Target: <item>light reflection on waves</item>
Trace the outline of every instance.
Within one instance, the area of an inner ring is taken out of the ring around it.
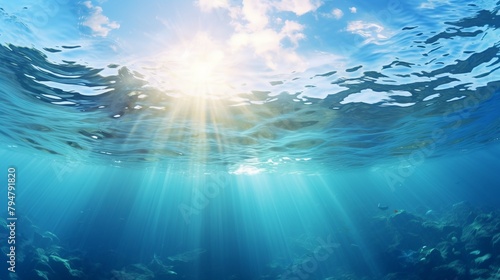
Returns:
[[[318,73],[305,73],[280,81],[270,80],[268,88],[261,88],[226,99],[208,100],[181,97],[149,87],[139,73],[111,64],[108,70],[116,70],[116,74],[104,76],[103,71],[68,61],[57,64],[49,61],[45,53],[36,49],[0,44],[2,102],[0,119],[5,125],[0,129],[0,133],[7,142],[60,155],[81,154],[93,161],[138,162],[152,161],[231,165],[243,162],[270,168],[275,165],[309,161],[329,166],[350,166],[365,165],[410,153],[428,140],[433,129],[442,127],[449,135],[434,157],[449,151],[472,148],[495,141],[500,133],[497,114],[499,81],[495,77],[499,68],[498,15],[490,11],[480,11],[473,16],[443,24],[443,30],[436,33],[415,25],[404,28],[393,39],[401,48],[402,56],[382,52],[372,61]],[[453,122],[443,116],[452,114],[464,116],[459,129],[453,129]],[[367,46],[365,50],[374,50],[375,46]],[[55,50],[45,49],[49,56]],[[455,52],[460,45],[467,47]]]

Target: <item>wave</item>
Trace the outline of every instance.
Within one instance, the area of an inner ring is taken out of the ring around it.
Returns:
[[[158,164],[197,164],[227,167],[234,172],[247,167],[271,172],[277,168],[324,169],[372,165],[382,163],[420,151],[427,157],[435,157],[471,149],[498,142],[500,131],[499,94],[500,82],[497,74],[500,67],[498,19],[498,8],[487,10],[471,7],[471,13],[457,20],[439,23],[438,27],[414,24],[402,27],[392,38],[380,44],[366,44],[353,55],[353,62],[344,69],[332,68],[319,73],[315,69],[267,80],[267,85],[244,92],[236,90],[227,98],[193,97],[178,91],[154,87],[142,72],[110,61],[107,67],[95,68],[70,60],[52,61],[51,55],[86,48],[79,45],[37,48],[6,43],[0,44],[0,113],[0,136],[9,148],[33,150],[80,160],[121,165],[151,162]]]

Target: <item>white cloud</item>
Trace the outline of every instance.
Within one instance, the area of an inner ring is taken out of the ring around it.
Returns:
[[[335,19],[339,19],[343,17],[344,14],[343,11],[337,8],[336,8],[332,10],[332,14]]]
[[[357,13],[357,8],[355,7],[350,7],[349,10],[351,13]]]
[[[257,0],[244,0],[242,9],[241,7],[241,12],[248,23],[246,27],[251,30],[260,30],[264,29],[267,25],[269,21],[267,14],[268,11],[271,7],[267,1]]]
[[[298,16],[300,16],[309,12],[315,11],[320,5],[321,7],[321,2],[317,0],[282,0],[274,5],[280,11],[289,11],[293,12]]]
[[[298,65],[302,63],[302,61],[299,56],[295,53],[294,49],[298,44],[299,41],[305,38],[305,36],[302,32],[305,27],[297,22],[286,20],[280,30],[274,30],[270,28],[265,28],[260,30],[236,32],[230,39],[230,44],[233,50],[237,52],[246,48],[250,48],[255,54],[264,59],[266,66],[272,69],[276,69],[280,66],[285,67],[294,67],[291,65]],[[285,48],[282,43],[284,40],[288,40],[292,45],[291,47]]]
[[[88,27],[92,30],[94,35],[99,36],[106,37],[110,31],[114,29],[118,29],[120,26],[116,21],[110,21],[108,17],[104,16],[102,7],[98,6],[93,6],[90,1],[86,1],[82,4],[90,10],[90,14],[85,20],[82,24]]]
[[[287,38],[296,46],[298,45],[298,41],[305,38],[305,36],[302,32],[304,28],[304,26],[298,23],[298,22],[286,20],[285,23],[280,32],[281,37],[283,38]]]
[[[255,53],[259,55],[274,51],[280,48],[280,44],[281,38],[280,34],[275,31],[268,28],[249,33],[245,32],[240,32],[235,34],[231,37],[230,42],[234,49],[238,49],[242,48],[246,46],[250,46],[254,49]]]
[[[313,12],[322,5],[321,0],[244,0],[240,1],[218,0],[197,0],[197,6],[204,12],[208,12],[213,9],[220,8],[227,10],[230,18],[233,31],[227,43],[231,52],[234,54],[241,53],[248,57],[248,53],[253,54],[253,62],[257,59],[263,62],[269,68],[277,70],[277,68],[284,69],[288,71],[292,68],[297,71],[300,67],[295,65],[302,64],[303,60],[295,51],[301,40],[305,39],[304,31],[305,27],[299,22],[297,18],[309,12]],[[297,19],[288,19],[281,17],[280,13],[289,13],[293,13]]]
[[[347,30],[352,33],[360,35],[366,39],[365,43],[370,42],[378,41],[388,39],[389,33],[385,31],[383,26],[375,23],[366,22],[362,21],[352,21],[348,23]]]
[[[293,64],[301,64],[302,61],[295,51],[300,41],[306,37],[303,32],[304,26],[297,21],[293,20],[285,20],[275,15],[276,12],[292,12],[299,16],[309,12],[313,11],[319,7],[319,2],[308,0],[283,0],[276,2],[265,0],[243,0],[242,5],[235,5],[228,8],[234,30],[229,42],[231,48],[233,52],[248,50],[252,51],[256,56],[264,60],[266,66],[276,70],[277,67],[285,67],[294,68]]]
[[[229,4],[227,0],[200,0],[196,2],[198,3],[197,4],[203,12],[209,12],[214,9],[221,8],[228,8],[229,6]]]

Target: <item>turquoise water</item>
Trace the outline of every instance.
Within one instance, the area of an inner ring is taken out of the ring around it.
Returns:
[[[195,2],[151,1],[143,5],[131,1],[72,1],[0,3],[0,167],[6,176],[2,198],[2,260],[12,260],[8,224],[16,217],[16,272],[7,270],[12,265],[4,261],[0,279],[471,279],[495,279],[500,275],[499,192],[500,82],[499,2],[429,1],[410,3],[392,1],[336,3],[332,1],[201,1]],[[7,173],[17,176],[10,194],[8,189]]]

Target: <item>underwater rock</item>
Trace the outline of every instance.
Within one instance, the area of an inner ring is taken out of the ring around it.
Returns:
[[[26,273],[31,273],[27,277],[35,279],[44,279],[46,278],[51,279],[49,276],[54,273],[54,270],[50,267],[49,262],[49,258],[46,254],[44,249],[40,248],[35,248],[31,246],[26,246],[25,249],[29,251],[29,253],[32,257],[31,263],[23,265],[29,266],[30,271]]]
[[[457,237],[455,241],[454,242],[452,238],[448,238],[448,240],[443,241],[438,244],[435,248],[439,250],[441,253],[443,257],[446,262],[451,262],[457,260],[461,260],[463,259],[465,250],[462,243],[459,243]]]
[[[32,276],[32,280],[49,280],[48,272],[44,271],[37,270],[33,271],[35,272],[33,278]]]
[[[35,270],[37,270],[45,272],[54,272],[50,266],[48,262],[42,261],[37,261],[34,266]],[[48,258],[47,259],[48,261]]]
[[[36,248],[34,251],[34,259],[39,261],[42,262],[48,263],[49,261],[49,259],[45,252],[45,250],[41,248]]]
[[[152,261],[148,264],[147,268],[153,272],[154,273],[155,279],[175,279],[177,278],[177,274],[176,272],[172,270],[174,266],[170,266],[164,265],[162,261],[155,255]]]
[[[154,279],[153,276],[149,275],[143,275],[131,273],[128,273],[124,271],[119,271],[113,270],[111,273],[113,277],[113,278],[110,279],[125,280],[152,280]]]
[[[467,225],[473,222],[477,214],[476,215],[476,211],[474,208],[470,203],[462,201],[453,205],[452,208],[451,214],[449,218],[450,222],[463,226]]]
[[[473,278],[474,279],[488,279],[490,274],[490,270],[488,269],[470,269],[470,274]],[[493,279],[495,279],[494,277]]]
[[[424,231],[422,224],[423,220],[419,217],[409,213],[405,211],[401,211],[391,216],[389,221],[396,231],[396,244],[392,245],[401,248],[419,248],[425,244],[422,238],[422,234]]]
[[[475,265],[479,268],[488,268],[491,263],[492,263],[493,259],[491,258],[491,254],[486,254],[480,257],[475,258],[474,261]]]
[[[206,250],[201,248],[198,248],[193,250],[187,251],[167,258],[171,261],[173,261],[190,262],[196,260],[200,257],[202,253],[206,252]]]
[[[497,234],[493,236],[492,241],[492,251],[495,256],[498,256],[500,253],[500,233],[497,233]]]
[[[34,232],[33,237],[33,245],[35,245],[37,247],[45,248],[52,244],[52,239],[51,239],[48,237],[43,236],[40,234],[36,232]]]
[[[500,220],[495,216],[491,214],[480,214],[475,218],[474,222],[464,228],[461,240],[466,243],[466,249],[471,251],[475,250],[479,250],[482,252],[491,252],[491,247],[493,236],[500,232]]]
[[[105,250],[101,251],[93,257],[92,261],[93,263],[97,263],[105,267],[117,269],[120,269],[125,266],[131,263],[127,261],[126,255],[122,254],[121,254],[114,250]]]
[[[119,271],[115,270],[111,271],[111,275],[112,274],[114,278],[111,279],[126,280],[154,280],[155,278],[154,273],[145,266],[142,264],[134,264],[126,267]]]
[[[483,213],[478,215],[477,215],[475,219],[474,218],[474,223],[479,224],[488,224],[492,223],[495,219],[495,218],[492,213],[488,213],[488,214]]]
[[[383,204],[379,203],[378,203],[377,207],[381,210],[387,210],[389,208],[388,205]]]
[[[421,279],[437,280],[450,279],[458,279],[463,280],[467,279],[466,276],[466,267],[460,260],[456,260],[446,264],[441,252],[435,248],[431,249],[424,249],[420,254],[424,256],[420,260],[416,270]]]
[[[441,226],[441,234],[442,236],[446,236],[449,240],[454,242],[455,243],[459,242],[458,241],[457,236],[461,236],[462,232],[462,228],[457,226],[445,224]],[[452,239],[454,238],[455,240]]]
[[[417,251],[409,250],[405,250],[407,251],[402,251],[400,256],[398,256],[398,259],[400,259],[406,263],[417,263],[418,261],[418,253]]]
[[[421,280],[421,278],[415,275],[406,273],[389,273],[382,279],[385,280],[403,280],[401,279],[408,280]]]
[[[59,242],[59,238],[54,234],[48,231],[45,232],[41,234],[37,232],[33,232],[33,245],[36,247],[42,248],[46,248]]]
[[[441,252],[437,249],[433,248],[426,252],[425,257],[426,262],[434,266],[435,265],[441,264],[443,262],[443,258]]]
[[[69,261],[58,256],[52,255],[50,256],[49,257],[49,264],[52,269],[53,270],[55,275],[56,275],[61,279],[69,280],[72,279],[81,279],[83,278],[83,274],[80,270],[72,269],[70,264]]]
[[[426,244],[432,246],[436,244],[441,238],[441,236],[445,236],[448,234],[443,234],[443,227],[439,224],[436,222],[426,221],[422,223],[422,231],[420,235],[425,243]]]
[[[475,251],[472,251],[468,254],[472,255],[477,256],[482,252],[479,250],[473,250]]]
[[[466,272],[466,268],[464,264],[459,261],[455,261],[445,265],[441,265],[433,268],[429,276],[424,279],[430,279],[441,280],[446,279],[463,280],[467,279]]]
[[[398,272],[399,273],[414,271],[420,264],[420,260],[423,255],[418,249],[413,250],[409,249],[404,250],[398,249],[398,246],[392,246],[383,254],[381,254],[381,258],[382,264],[388,272],[394,273]]]
[[[458,244],[460,243],[458,238],[457,237],[457,236],[461,236],[462,232],[462,229],[457,227],[456,226],[456,231],[451,231],[447,236],[446,240],[450,241],[453,244]]]
[[[415,215],[411,214],[406,211],[400,211],[396,213],[390,218],[390,223],[396,228],[400,230],[403,230],[411,232],[417,232],[421,231],[423,219]]]
[[[447,239],[451,241],[452,236],[460,236],[462,232],[461,228],[457,226],[446,224],[441,223],[443,222],[427,221],[422,222],[422,231],[423,229],[422,236],[425,241],[426,239],[426,243],[431,243],[431,241],[437,242],[442,239]]]

